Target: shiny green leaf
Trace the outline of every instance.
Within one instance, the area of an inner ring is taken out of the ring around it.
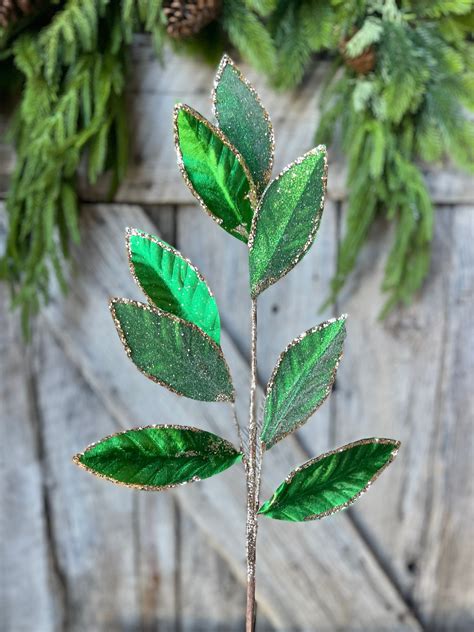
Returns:
[[[270,500],[266,501],[258,512],[274,519],[296,522],[320,519],[347,507],[355,501],[393,460],[398,452],[399,442],[391,439],[374,439],[361,440],[347,445],[309,461],[293,471],[277,489]]]
[[[173,392],[201,401],[234,401],[234,391],[228,367],[220,347],[208,336],[193,324],[155,308],[127,299],[114,299],[109,306],[118,332],[128,354],[139,370],[152,380],[166,387]]]
[[[163,425],[133,429],[110,436],[90,446],[82,453],[74,457],[75,462],[97,476],[129,486],[150,490],[159,490],[185,483],[208,478],[225,470],[243,458],[230,443],[214,434],[191,427],[170,425]]]
[[[127,249],[132,273],[137,283],[155,306],[164,311],[175,315],[194,324],[205,332],[218,344],[220,340],[220,320],[216,302],[204,279],[196,268],[176,250],[163,241],[152,235],[146,234],[134,229],[128,229],[127,234]]]
[[[279,359],[268,384],[265,403],[261,439],[267,449],[302,425],[319,408],[329,395],[335,378],[338,364],[341,356],[346,332],[345,325],[346,315],[339,318],[328,321],[306,332],[290,343]]]
[[[216,77],[213,92],[213,109],[220,128],[243,157],[250,171],[259,192],[261,192],[270,179],[273,162],[274,142],[273,128],[268,114],[262,105],[257,93],[228,56],[224,55],[220,63]]]
[[[327,154],[324,146],[319,146],[306,154],[290,165],[269,184],[260,201],[254,216],[249,243],[250,252],[249,256],[251,295],[255,297],[290,271],[304,256],[314,242],[322,215],[326,185],[327,163]]]
[[[242,241],[247,242],[253,215],[252,204],[255,198],[254,186],[249,170],[241,156],[219,129],[215,127],[198,113],[187,105],[176,105],[174,119],[175,141],[180,169],[187,184],[206,212],[228,232]]]

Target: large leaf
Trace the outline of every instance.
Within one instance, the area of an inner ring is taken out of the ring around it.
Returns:
[[[286,274],[297,264],[313,244],[320,222],[323,209],[327,175],[327,154],[324,146],[319,146],[292,163],[269,184],[260,201],[254,216],[249,243],[250,252],[249,257],[251,294],[253,298]]]
[[[110,436],[90,446],[82,453],[73,457],[76,463],[96,475],[118,483],[149,490],[160,490],[184,483],[204,479],[221,472],[240,460],[242,456],[229,442],[211,433],[187,426],[163,425],[133,429]]]
[[[354,502],[395,458],[400,444],[396,440],[371,438],[358,441],[347,445],[309,461],[293,471],[274,493],[271,499],[265,502],[258,512],[274,519],[298,522],[319,519],[345,508]]]
[[[163,241],[152,235],[146,234],[134,229],[127,229],[127,249],[132,273],[137,283],[155,306],[162,310],[173,314],[193,323],[206,333],[218,344],[220,340],[220,320],[216,302],[209,288],[204,279],[196,268],[176,250]]]
[[[234,401],[234,391],[228,367],[220,347],[208,336],[193,324],[155,308],[127,299],[113,299],[110,305],[111,312],[120,337],[129,356],[142,373],[151,379],[178,394],[202,401]]]
[[[174,123],[175,141],[180,169],[187,184],[206,212],[228,232],[242,241],[247,242],[251,226],[255,196],[254,185],[249,171],[243,159],[222,132],[189,106],[180,104],[175,107]]]
[[[263,106],[257,93],[228,56],[224,55],[220,63],[216,77],[212,96],[214,113],[220,128],[243,157],[251,173],[257,188],[260,193],[270,179],[273,162],[274,146],[274,137],[273,128],[268,114]]]
[[[298,428],[317,410],[330,394],[341,355],[346,332],[345,327],[346,315],[336,318],[307,331],[292,342],[281,355],[271,377],[267,388],[261,437],[265,448],[269,449],[278,441]]]

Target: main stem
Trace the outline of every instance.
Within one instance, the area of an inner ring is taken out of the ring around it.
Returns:
[[[248,454],[247,485],[247,513],[246,536],[247,568],[247,597],[246,620],[246,632],[254,632],[256,617],[256,601],[255,597],[256,575],[256,546],[258,522],[257,514],[259,498],[259,473],[257,443],[257,403],[256,399],[257,393],[257,300],[252,298],[251,311],[251,373],[250,406],[248,432],[249,449]]]

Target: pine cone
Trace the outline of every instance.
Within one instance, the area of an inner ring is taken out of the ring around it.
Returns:
[[[32,13],[37,8],[38,0],[0,0],[0,27],[7,28],[21,18]]]
[[[344,40],[340,43],[339,48],[346,64],[348,66],[358,74],[367,74],[373,70],[375,66],[376,58],[374,47],[369,47],[358,56],[353,58],[348,56],[346,50],[349,39]]]
[[[167,33],[172,37],[178,39],[189,37],[197,33],[208,24],[217,18],[220,12],[221,6],[221,0],[165,0],[163,4],[163,8],[167,23]]]

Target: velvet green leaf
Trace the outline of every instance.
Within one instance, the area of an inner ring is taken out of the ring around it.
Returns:
[[[274,519],[296,522],[319,519],[345,508],[354,502],[395,458],[400,444],[395,439],[362,439],[309,461],[293,471],[277,489],[270,500],[266,501],[258,512]]]
[[[194,324],[210,336],[216,343],[220,343],[220,320],[216,302],[209,288],[204,279],[196,268],[176,250],[163,241],[152,235],[146,234],[134,229],[127,229],[127,249],[132,273],[137,283],[155,306],[164,311],[175,315]]]
[[[345,325],[346,315],[339,318],[328,321],[306,332],[292,342],[281,355],[268,383],[264,409],[261,439],[266,449],[270,448],[277,442],[306,422],[309,417],[318,409],[330,394],[341,355],[346,332]]]
[[[313,244],[321,220],[326,186],[327,156],[325,146],[319,146],[306,154],[290,165],[269,184],[260,201],[254,216],[249,243],[250,252],[249,256],[251,295],[255,297],[290,271],[301,259]]]
[[[175,108],[174,125],[178,162],[185,181],[206,212],[228,232],[242,241],[247,242],[251,226],[255,196],[254,186],[249,170],[241,156],[221,131],[188,106],[179,104]]]
[[[187,426],[163,425],[133,429],[110,436],[90,446],[82,453],[75,456],[74,461],[92,473],[117,483],[148,490],[160,490],[181,484],[208,478],[225,470],[241,459],[242,455],[227,441],[214,434]]]
[[[258,191],[261,192],[270,179],[273,162],[274,144],[273,128],[268,114],[262,105],[257,93],[228,56],[224,54],[216,76],[213,93],[213,109],[220,128],[243,157],[251,173]]]
[[[181,395],[201,401],[234,401],[234,391],[228,367],[220,347],[206,334],[193,324],[173,315],[147,305],[127,299],[114,299],[109,306],[118,332],[128,354],[139,370],[152,380]]]

